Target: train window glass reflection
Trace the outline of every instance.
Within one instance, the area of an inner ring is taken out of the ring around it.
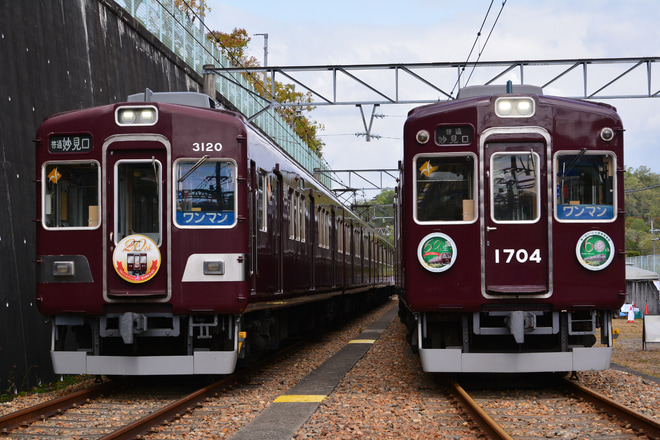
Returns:
[[[608,153],[588,153],[585,151],[558,153],[555,162],[555,169],[557,185],[556,202],[556,215],[558,219],[569,221],[610,221],[615,218],[616,210],[614,205],[615,175],[616,166],[614,154]]]
[[[427,155],[417,156],[414,161],[415,170],[416,208],[416,220],[420,222],[457,222],[472,221],[476,218],[475,201],[475,172],[476,162],[473,155]]]
[[[42,178],[43,186],[43,212],[43,223],[46,228],[94,228],[99,226],[99,192],[100,170],[98,162],[77,162],[73,163],[55,162],[49,162],[44,165]]]
[[[539,174],[538,170],[539,156],[533,152],[504,152],[491,155],[491,212],[493,220],[498,221],[523,222],[533,222],[539,219]]]
[[[182,227],[230,227],[235,224],[236,216],[235,194],[236,190],[235,173],[235,164],[231,161],[211,159],[201,162],[194,160],[178,160],[175,166],[176,225]]]
[[[117,205],[115,215],[116,241],[118,242],[125,237],[134,234],[141,234],[147,236],[160,246],[161,216],[161,208],[160,197],[162,193],[161,178],[161,163],[156,160],[141,160],[137,161],[118,161],[115,166],[115,198]]]

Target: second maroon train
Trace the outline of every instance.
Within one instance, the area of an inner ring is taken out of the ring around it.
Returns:
[[[423,370],[433,372],[502,372],[571,371],[609,368],[612,349],[612,312],[618,310],[625,298],[625,258],[623,169],[623,125],[614,108],[604,104],[546,96],[535,86],[507,86],[466,87],[454,101],[417,108],[409,113],[404,129],[404,150],[397,201],[397,283],[401,296],[400,316],[407,323],[410,342],[420,354]]]

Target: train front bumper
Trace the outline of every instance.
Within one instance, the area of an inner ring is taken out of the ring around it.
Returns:
[[[425,372],[489,373],[551,372],[563,372],[597,370],[607,370],[610,366],[612,347],[593,347],[587,348],[577,347],[565,352],[521,353],[463,353],[460,348],[431,349],[419,348],[419,351],[422,367]]]
[[[82,351],[51,351],[51,356],[54,372],[58,374],[120,375],[183,375],[206,374],[230,374],[234,372],[238,356],[237,351],[202,351],[196,352],[191,355],[173,356],[94,356]]]

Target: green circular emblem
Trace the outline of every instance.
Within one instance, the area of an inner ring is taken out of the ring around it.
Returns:
[[[582,266],[589,270],[598,271],[606,268],[612,262],[614,255],[614,245],[612,240],[606,233],[599,231],[589,231],[581,236],[576,246],[576,255],[578,260]]]
[[[457,253],[456,245],[450,237],[442,233],[432,233],[423,238],[418,247],[418,259],[421,265],[426,269],[432,272],[442,272],[449,269],[454,263],[456,259]]]

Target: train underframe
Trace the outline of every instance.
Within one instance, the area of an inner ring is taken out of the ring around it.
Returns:
[[[259,310],[239,315],[203,314],[177,315],[169,313],[127,311],[99,316],[54,316],[52,322],[51,358],[55,374],[130,375],[164,375],[231,374],[239,363],[249,363],[293,341],[305,337],[330,325],[340,324],[350,317],[381,303],[391,295],[391,288],[382,288],[359,295],[339,295],[327,300],[314,302],[293,307]]]
[[[515,310],[484,311],[473,313],[454,313],[434,312],[412,313],[402,305],[400,315],[408,329],[408,339],[413,349],[419,352],[423,370],[429,372],[485,373],[550,372],[564,372],[609,369],[612,351],[612,311],[594,310],[565,311]]]

